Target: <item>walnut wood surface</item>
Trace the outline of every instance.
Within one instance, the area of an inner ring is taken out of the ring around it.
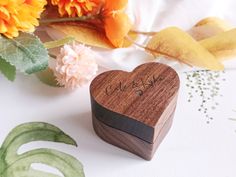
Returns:
[[[179,78],[176,72],[171,68],[165,65],[156,63],[147,63],[136,68],[133,72],[115,71],[109,71],[99,75],[91,82],[90,88],[92,111],[95,117],[102,123],[110,127],[135,137],[141,140],[151,144],[158,140],[157,138],[166,121],[174,111],[176,104],[179,86]],[[99,123],[94,125],[100,125]]]
[[[115,128],[113,128],[105,124],[100,121],[93,115],[93,126],[96,133],[100,138],[109,143],[116,146],[135,154],[141,157],[146,160],[151,160],[157,148],[160,144],[166,135],[170,128],[172,124],[174,112],[173,112],[163,125],[159,132],[159,133],[156,139],[153,143],[149,143],[129,134],[119,130]]]

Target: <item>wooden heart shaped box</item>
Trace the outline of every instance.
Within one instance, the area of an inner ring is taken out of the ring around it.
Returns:
[[[99,75],[93,80],[90,86],[91,103],[92,109],[93,125],[94,129],[98,136],[109,143],[131,152],[147,160],[151,160],[157,148],[169,130],[171,126],[176,106],[177,98],[180,82],[177,73],[171,68],[165,65],[157,63],[148,63],[139,66],[131,72],[116,70],[106,72]]]

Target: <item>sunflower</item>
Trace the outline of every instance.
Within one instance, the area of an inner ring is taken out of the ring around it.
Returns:
[[[45,0],[0,0],[0,34],[2,34],[8,37],[9,38],[17,37],[19,35],[19,31],[26,32],[32,32],[35,30],[35,26],[38,26],[39,23],[38,20],[42,11],[44,10],[44,6],[46,5],[47,1]]]

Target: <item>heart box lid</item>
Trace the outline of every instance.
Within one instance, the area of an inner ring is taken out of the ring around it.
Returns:
[[[166,65],[158,63],[151,62],[139,66],[131,72],[127,72],[119,70],[114,70],[105,72],[97,76],[92,82],[90,86],[90,90],[92,109],[93,115],[100,121],[109,126],[120,130],[137,137],[149,143],[154,143],[160,132],[164,127],[165,123],[171,116],[175,109],[180,82],[178,75],[174,69]]]

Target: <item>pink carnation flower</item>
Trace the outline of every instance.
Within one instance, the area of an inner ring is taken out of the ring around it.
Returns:
[[[78,87],[81,86],[89,81],[95,76],[98,69],[98,67],[95,61],[96,55],[91,49],[83,45],[73,43],[75,44],[69,45],[64,45],[63,49],[62,47],[60,53],[57,57],[57,60],[55,70],[55,75],[58,82],[60,86],[65,86],[63,87],[68,88],[73,89]]]

